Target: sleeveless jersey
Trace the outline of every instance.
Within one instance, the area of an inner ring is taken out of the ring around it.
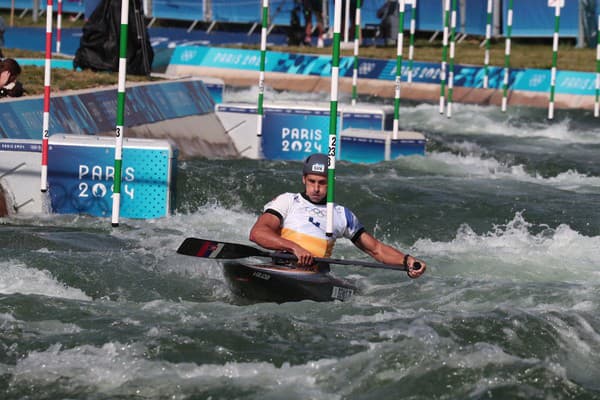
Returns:
[[[281,235],[284,238],[299,244],[317,257],[330,257],[337,238],[342,237],[355,240],[365,229],[351,210],[339,205],[334,205],[333,230],[332,237],[326,237],[326,221],[327,209],[325,204],[315,204],[306,199],[299,193],[283,193],[265,205],[264,212],[272,213],[280,218],[282,230]]]

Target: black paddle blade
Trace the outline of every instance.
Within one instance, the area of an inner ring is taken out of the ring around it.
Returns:
[[[249,246],[240,244],[223,242],[196,238],[186,238],[178,248],[177,253],[196,257],[206,258],[227,259],[232,259],[256,256],[268,256],[268,253],[256,248]]]

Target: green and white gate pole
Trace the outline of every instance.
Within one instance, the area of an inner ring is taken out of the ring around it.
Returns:
[[[358,95],[357,85],[358,81],[358,74],[359,58],[358,60],[359,53],[361,22],[361,0],[357,0],[356,4],[355,25],[354,50],[353,70],[352,85],[352,100],[351,104],[356,106]]]
[[[504,60],[503,83],[503,94],[501,108],[501,112],[506,112],[507,108],[507,100],[509,80],[509,75],[511,47],[512,21],[513,23],[513,0],[509,0],[509,3],[507,13],[507,29],[505,41],[505,55]]]
[[[595,96],[594,117],[600,117],[600,14],[598,17],[597,47],[596,62],[596,89]]]
[[[268,31],[269,0],[263,0],[262,11],[261,45],[260,46],[260,59],[259,72],[258,93],[257,116],[256,146],[258,159],[262,158],[262,130],[264,115],[263,102],[264,104],[264,87],[265,75],[266,53],[266,47]]]
[[[490,47],[492,27],[492,18],[493,0],[487,0],[487,10],[486,29],[485,40],[484,69],[483,88],[487,89],[489,85],[489,73],[490,51]]]
[[[405,0],[398,0],[399,13],[398,18],[397,52],[396,68],[395,87],[394,112],[393,131],[393,139],[398,139],[399,121],[399,110],[400,106],[401,84],[402,66],[403,56],[403,38],[404,22]]]
[[[114,178],[113,193],[112,216],[112,227],[119,227],[120,210],[122,159],[123,139],[125,132],[124,120],[125,108],[125,88],[127,59],[128,26],[129,0],[122,0],[121,5],[120,44],[119,69],[118,76],[117,111],[116,119],[115,138],[116,138],[115,147]]]
[[[338,88],[339,74],[340,48],[341,12],[342,0],[335,0],[334,5],[334,29],[332,53],[331,89],[329,139],[328,142],[328,178],[327,201],[326,236],[333,236],[333,223],[335,195],[335,167],[337,152],[337,115],[339,86]]]
[[[550,82],[550,95],[548,113],[548,119],[554,119],[555,92],[557,71],[558,52],[559,38],[560,16],[561,8],[564,4],[564,0],[549,0],[548,2],[549,6],[554,6],[555,12],[555,20],[553,38],[553,49],[552,62]]]
[[[450,0],[444,0],[444,12],[443,10],[444,18],[443,37],[442,60],[441,64],[440,85],[440,91],[439,110],[440,114],[444,114],[445,98],[445,88],[446,82],[448,49],[448,45],[450,10]]]
[[[456,20],[457,0],[452,0],[451,20],[450,41],[450,60],[448,70],[448,85],[447,116],[449,119],[452,115],[453,92],[454,78],[454,69],[456,34]]]
[[[412,84],[413,72],[414,46],[415,41],[416,23],[416,16],[417,0],[405,0],[405,5],[411,5],[410,34],[409,40],[408,63],[408,69],[407,82]]]
[[[398,140],[398,127],[400,119],[400,83],[402,80],[402,49],[404,46],[404,0],[398,0],[398,36],[396,46],[396,78],[394,94],[394,117],[393,138]]]

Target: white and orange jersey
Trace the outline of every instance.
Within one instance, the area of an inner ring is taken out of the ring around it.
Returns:
[[[281,236],[300,245],[317,257],[330,257],[337,238],[342,237],[354,240],[364,231],[364,227],[358,220],[354,213],[345,207],[334,204],[333,231],[332,237],[326,237],[326,217],[327,211],[326,204],[317,204],[313,203],[300,193],[283,193],[265,205],[264,211],[272,214],[280,218],[282,231]]]

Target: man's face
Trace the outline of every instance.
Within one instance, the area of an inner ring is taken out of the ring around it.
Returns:
[[[302,180],[305,187],[306,194],[313,203],[319,203],[326,197],[327,193],[327,177],[319,175],[312,174],[308,174],[303,176]]]
[[[11,71],[5,70],[0,73],[0,86],[5,86],[10,83],[14,81],[13,77],[10,72]]]

